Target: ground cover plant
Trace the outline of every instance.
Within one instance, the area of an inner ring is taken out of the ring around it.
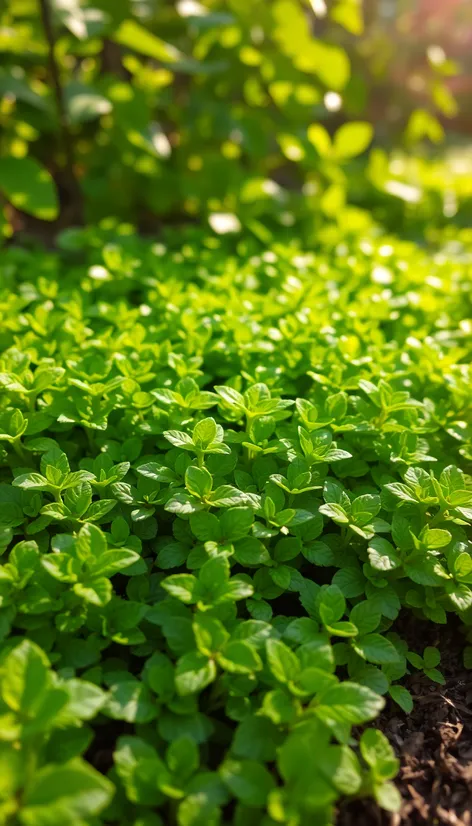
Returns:
[[[55,251],[10,246],[0,260],[1,547],[0,588],[0,823],[27,826],[101,824],[201,826],[205,824],[323,826],[334,823],[340,800],[372,797],[385,812],[398,811],[397,757],[374,719],[386,707],[408,716],[414,701],[403,681],[412,672],[442,684],[441,653],[434,645],[409,646],[398,618],[442,627],[451,616],[461,620],[465,665],[472,659],[472,553],[467,531],[472,519],[470,400],[471,318],[470,233],[458,231],[427,249],[386,236],[374,226],[355,236],[334,230],[309,254],[292,241],[263,246],[252,235],[234,242],[193,228],[170,232],[159,243],[140,239],[129,226],[108,221],[97,228],[65,231]]]

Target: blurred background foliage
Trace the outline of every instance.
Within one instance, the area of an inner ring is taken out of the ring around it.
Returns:
[[[328,224],[342,224],[346,232],[358,232],[371,214],[386,227],[415,236],[425,225],[466,224],[472,205],[472,5],[469,0],[4,0],[0,7],[0,184],[4,235],[48,224],[55,229],[112,215],[154,233],[161,225],[205,219],[216,233],[236,231],[243,225],[264,242],[284,228],[311,238]]]

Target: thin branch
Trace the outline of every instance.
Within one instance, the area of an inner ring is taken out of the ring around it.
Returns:
[[[49,0],[39,0],[42,24],[48,47],[48,58],[49,70],[54,92],[60,132],[60,137],[65,159],[65,168],[71,195],[76,200],[75,207],[80,210],[81,193],[79,184],[74,171],[73,139],[70,131],[64,95],[59,69],[55,54],[55,38],[50,11]]]

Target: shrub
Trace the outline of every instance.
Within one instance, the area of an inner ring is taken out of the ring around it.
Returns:
[[[254,239],[231,242],[191,229],[170,235],[166,245],[138,239],[129,227],[105,225],[99,230],[70,230],[59,238],[59,252],[10,248],[1,260],[1,541],[4,562],[0,569],[2,822],[39,826],[90,823],[197,826],[216,823],[331,824],[339,797],[371,795],[388,811],[398,808],[397,761],[383,733],[367,726],[388,702],[411,711],[412,698],[401,679],[414,667],[441,683],[440,654],[434,647],[411,652],[394,625],[401,610],[440,624],[453,612],[469,625],[472,617],[472,559],[465,529],[472,520],[470,413],[470,297],[469,252],[460,242],[437,254],[371,232],[343,244],[328,239],[310,255],[285,242],[263,251]]]
[[[185,0],[139,3],[128,0],[4,0],[0,12],[0,114],[2,133],[0,148],[0,193],[10,205],[0,217],[0,234],[9,235],[25,222],[23,212],[43,221],[55,220],[60,210],[62,223],[94,222],[112,214],[155,231],[156,221],[195,220],[223,211],[237,214],[241,222],[262,223],[276,230],[290,222],[300,232],[317,232],[324,218],[337,219],[345,202],[375,210],[378,219],[396,230],[413,231],[420,220],[442,225],[453,215],[468,224],[471,206],[471,163],[465,150],[443,163],[436,158],[436,147],[445,137],[445,124],[452,132],[461,127],[452,83],[462,90],[463,118],[467,122],[467,59],[454,52],[466,48],[460,33],[466,25],[465,1],[415,11],[416,2],[393,15],[380,0],[364,3],[359,0]],[[407,161],[389,151],[419,149],[418,156]]]

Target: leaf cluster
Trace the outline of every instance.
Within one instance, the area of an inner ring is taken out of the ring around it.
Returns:
[[[140,239],[126,225],[64,232],[54,253],[10,247],[1,261],[0,450],[0,759],[2,767],[0,823],[42,826],[97,823],[142,826],[250,823],[330,826],[339,798],[372,795],[383,808],[394,812],[401,802],[392,780],[399,764],[383,734],[367,726],[392,701],[408,714],[414,702],[402,679],[414,669],[441,684],[440,651],[402,638],[395,623],[399,614],[441,625],[454,613],[472,642],[472,557],[468,531],[472,518],[470,399],[471,323],[463,318],[471,287],[466,247],[456,247],[455,259],[372,233],[342,247],[325,242],[311,255],[282,242],[267,252],[250,239],[232,247],[192,228],[168,235],[167,246]],[[379,283],[379,268],[391,275],[389,286]]]

